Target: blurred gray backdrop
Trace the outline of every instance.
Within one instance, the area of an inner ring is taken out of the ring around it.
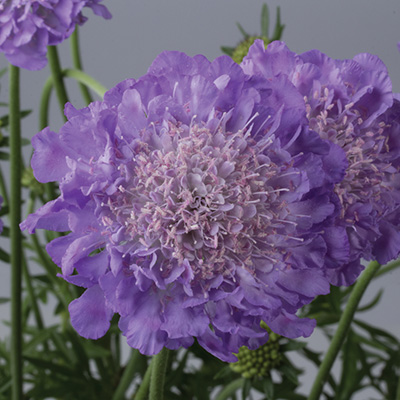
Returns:
[[[242,37],[235,24],[238,20],[249,34],[260,34],[260,13],[263,0],[117,0],[104,2],[113,15],[113,20],[107,21],[93,15],[89,9],[84,12],[90,19],[80,30],[82,56],[85,71],[109,88],[127,78],[137,78],[144,74],[155,57],[163,50],[177,50],[185,52],[189,55],[203,54],[211,60],[221,55],[220,45],[234,46]],[[400,0],[284,0],[280,1],[270,0],[268,4],[271,14],[271,26],[275,23],[276,5],[281,7],[282,20],[286,27],[283,34],[283,39],[293,51],[299,53],[316,48],[334,58],[352,58],[356,53],[367,52],[378,55],[386,64],[392,79],[394,91],[400,92],[400,55],[396,46],[400,39]],[[363,316],[367,322],[378,325],[400,337],[400,269],[374,281],[368,290],[364,302],[373,297],[381,287],[386,290],[378,307]],[[38,105],[42,87],[50,71],[46,68],[39,72],[22,71],[21,77],[22,95],[21,101],[23,109],[34,109],[33,114],[23,121],[23,136],[30,139],[38,130]],[[10,277],[8,265],[0,265],[0,298],[9,296],[9,283]],[[54,97],[49,124],[53,130],[58,130],[63,122]],[[72,67],[68,40],[59,47],[63,67]],[[76,84],[68,82],[70,101],[77,107],[83,106]],[[305,365],[299,360],[299,365],[307,368],[308,372],[304,380],[303,393],[309,389],[315,371],[311,365]],[[326,342],[320,335],[314,334],[310,340],[317,349],[326,348]],[[6,76],[1,79],[0,101],[6,102],[8,98]],[[0,305],[0,320],[9,319],[9,304]],[[372,391],[358,395],[354,400],[377,398]],[[8,329],[0,322],[0,337],[8,336]],[[5,57],[0,54],[0,69],[7,65]],[[31,149],[25,148],[25,154],[27,163]],[[51,322],[52,306],[48,306],[48,318]],[[7,170],[6,162],[1,161],[3,170]],[[0,109],[1,116],[5,109]]]

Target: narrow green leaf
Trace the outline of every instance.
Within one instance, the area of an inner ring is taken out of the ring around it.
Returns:
[[[355,378],[357,371],[357,362],[358,356],[357,345],[354,340],[353,332],[351,329],[348,334],[347,339],[344,345],[342,353],[342,370],[340,382],[338,389],[336,393],[338,400],[345,400],[349,399],[351,394],[353,393],[359,382]]]
[[[362,307],[358,308],[356,312],[363,312],[369,310],[379,303],[383,293],[383,289],[381,289],[374,298],[371,302],[366,305]]]
[[[298,380],[298,376],[301,371],[301,370],[296,369],[291,365],[287,364],[283,364],[283,365],[279,367],[279,369],[285,377],[289,379],[291,382],[297,386],[299,384]]]
[[[5,215],[9,213],[9,206],[3,206],[0,211],[0,216],[1,216]]]
[[[8,161],[10,159],[9,154],[9,153],[4,152],[0,151],[0,160],[4,160]]]
[[[396,337],[395,337],[389,333],[381,329],[375,327],[362,321],[354,319],[354,323],[355,323],[362,328],[368,331],[373,338],[380,337],[385,338],[394,344],[398,344],[399,343]]]
[[[222,46],[220,47],[222,52],[230,56],[232,56],[235,49],[234,47]]]
[[[293,351],[305,348],[307,345],[307,343],[305,342],[298,341],[294,340],[290,340],[289,342],[281,346],[280,347],[280,351],[284,352]]]
[[[274,385],[270,376],[269,376],[264,379],[263,384],[264,393],[266,397],[267,400],[274,400]]]
[[[6,303],[10,301],[10,298],[2,297],[0,297],[0,304],[2,304]]]
[[[27,356],[22,357],[28,362],[39,368],[49,370],[54,373],[56,373],[60,374],[64,376],[76,377],[81,375],[81,371],[79,370],[74,370],[69,368],[69,367],[55,363],[51,361],[44,360],[43,358]]]
[[[9,116],[7,115],[3,115],[5,116],[0,117],[0,127],[5,127],[9,125]],[[21,119],[25,117],[31,113],[33,111],[31,110],[24,110],[20,111],[20,115],[19,113]]]
[[[7,263],[10,263],[10,255],[6,252],[0,248],[0,260],[1,260]]]
[[[238,21],[236,24],[238,28],[244,37],[246,39],[250,37],[250,36],[244,29]]]
[[[280,8],[278,5],[277,10],[277,14],[275,28],[272,38],[272,40],[280,40],[284,29],[285,25],[282,25],[281,22]]]
[[[25,344],[23,349],[24,355],[29,355],[30,352],[37,350],[37,346],[44,343],[45,342],[50,338],[53,332],[58,327],[54,326],[42,330],[38,330],[36,335],[34,335],[32,339],[30,341]]]
[[[251,380],[247,379],[245,379],[243,383],[242,390],[242,399],[248,399],[251,388]]]
[[[269,29],[269,18],[270,20],[269,12],[267,4],[264,3],[262,7],[261,18],[261,35],[265,37],[268,37]]]

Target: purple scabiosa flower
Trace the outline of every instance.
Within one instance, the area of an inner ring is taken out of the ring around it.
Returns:
[[[171,349],[190,346],[195,338],[208,351],[225,361],[236,361],[235,354],[243,344],[253,349],[268,341],[268,333],[259,325],[263,320],[276,333],[292,338],[311,334],[316,321],[297,318],[296,311],[316,296],[329,292],[327,258],[340,252],[345,231],[324,225],[336,216],[338,199],[332,190],[333,185],[342,179],[346,165],[340,148],[307,129],[304,100],[286,77],[260,81],[253,88],[239,66],[226,55],[210,62],[202,56],[189,57],[179,52],[164,52],[154,61],[147,74],[138,80],[126,80],[107,92],[103,100],[78,111],[68,103],[65,110],[68,121],[57,134],[46,128],[34,137],[32,165],[36,177],[40,182],[59,181],[61,196],[46,204],[21,224],[21,228],[32,233],[38,228],[72,232],[48,243],[47,250],[67,281],[86,288],[84,294],[70,304],[71,323],[82,336],[94,339],[106,334],[112,313],[120,314],[119,325],[129,345],[146,354],[155,354],[165,346]]]
[[[322,137],[342,147],[346,154],[348,165],[344,179],[335,185],[335,191],[340,199],[341,213],[335,223],[346,228],[350,245],[348,261],[340,269],[332,269],[331,282],[336,285],[352,284],[362,269],[360,259],[374,259],[383,264],[397,257],[400,251],[399,208],[400,204],[399,143],[399,102],[394,99],[391,82],[385,65],[378,57],[370,54],[359,54],[351,60],[333,60],[316,49],[299,55],[292,52],[281,42],[271,43],[265,51],[263,42],[258,42],[250,50],[242,65],[244,71],[254,77],[258,76],[269,77],[283,74],[289,78],[304,98],[310,128]]]
[[[108,19],[112,16],[104,5],[99,4],[101,0],[2,0],[0,4],[0,52],[4,53],[8,61],[13,65],[30,70],[40,70],[47,64],[46,54],[48,45],[57,45],[70,36],[74,29],[76,24],[82,25],[87,19],[82,14],[82,8],[87,7],[92,9],[94,13]]]

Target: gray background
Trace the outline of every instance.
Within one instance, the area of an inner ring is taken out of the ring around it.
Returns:
[[[234,22],[239,21],[249,34],[260,33],[260,13],[263,0],[149,0],[145,1],[125,0],[104,1],[114,17],[109,22],[93,15],[89,9],[84,13],[90,18],[80,31],[84,69],[108,88],[127,78],[137,78],[145,73],[154,58],[163,50],[179,50],[191,55],[204,54],[211,60],[220,55],[220,45],[233,46],[242,38]],[[286,26],[283,39],[293,51],[298,53],[316,48],[335,58],[352,58],[356,53],[365,52],[376,54],[387,64],[392,80],[394,91],[400,92],[400,55],[396,46],[400,38],[400,2],[396,0],[338,0],[334,1],[316,0],[293,0],[289,1],[269,1],[272,28],[274,24],[276,6],[280,4],[282,19]],[[372,298],[381,287],[386,291],[380,304],[371,312],[363,315],[365,320],[400,336],[400,269],[375,281],[369,288],[364,301]],[[49,73],[48,68],[37,72],[21,71],[22,102],[23,109],[33,109],[34,113],[23,121],[23,135],[29,139],[37,132],[38,120],[37,114],[40,91]],[[9,267],[3,264],[0,269],[0,281],[1,297],[9,296]],[[51,110],[50,125],[56,131],[63,122],[54,100]],[[71,102],[77,107],[84,106],[74,84],[68,82]],[[60,47],[60,51],[63,67],[70,67],[69,43],[65,42]],[[326,343],[316,332],[310,339],[315,348],[323,349]],[[313,368],[304,364],[308,371],[304,384],[303,391],[307,392],[314,373]],[[7,101],[8,95],[6,78],[1,79],[0,101]],[[9,306],[3,304],[0,308],[0,320],[9,319]],[[373,394],[363,393],[353,399],[379,398]],[[4,56],[0,55],[0,68],[7,66]],[[1,325],[0,334],[3,338],[9,332]],[[52,307],[48,307],[49,321]],[[29,158],[30,149],[24,151]],[[2,161],[2,169],[7,166]]]

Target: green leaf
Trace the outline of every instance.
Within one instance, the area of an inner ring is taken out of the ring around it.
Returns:
[[[235,49],[234,47],[222,46],[220,47],[222,52],[230,56],[232,56]]]
[[[0,127],[7,127],[9,124],[9,116],[7,115],[3,115],[5,116],[0,117]],[[20,113],[20,118],[23,118],[30,114],[33,111],[31,110],[21,110]]]
[[[9,153],[4,152],[0,151],[0,160],[7,160],[5,161],[9,160]]]
[[[27,356],[23,356],[24,360],[30,363],[39,368],[51,371],[51,372],[65,376],[76,377],[81,375],[81,370],[75,370],[63,365],[51,361],[45,360],[43,358]]]
[[[0,211],[0,216],[4,216],[4,215],[8,214],[9,210],[9,206],[3,206]]]
[[[10,255],[6,252],[0,248],[0,260],[1,260],[7,263],[10,263]]]
[[[0,304],[2,304],[6,303],[10,301],[10,298],[2,297],[0,297]]]
[[[350,330],[346,341],[343,348],[342,355],[342,370],[340,382],[336,395],[338,400],[347,400],[351,398],[351,395],[355,390],[359,383],[355,378],[357,374],[358,347],[354,340],[353,330]]]
[[[293,340],[289,340],[289,342],[285,344],[280,346],[280,351],[283,352],[294,351],[305,348],[308,345],[306,344],[308,343],[299,341]]]
[[[37,334],[33,336],[33,338],[27,343],[25,343],[23,350],[24,355],[27,355],[32,352],[36,350],[38,345],[43,343],[47,341],[52,335],[53,331],[58,328],[55,326],[47,328],[46,329],[38,330]]]
[[[398,344],[399,342],[396,337],[395,337],[389,333],[381,329],[377,328],[362,321],[358,320],[355,319],[354,322],[355,324],[369,332],[369,333],[375,340],[378,337],[386,338],[387,340],[393,344]]]
[[[266,397],[267,400],[274,400],[274,385],[270,376],[269,376],[264,379],[263,384],[264,393]]]
[[[271,40],[280,40],[285,26],[281,24],[280,8],[278,5],[277,9],[277,13],[275,29]]]
[[[269,12],[267,4],[264,3],[262,7],[261,16],[261,35],[265,37],[268,37],[269,29]]]
[[[299,383],[298,380],[298,376],[302,371],[293,367],[293,366],[288,364],[284,364],[279,367],[279,371],[294,384],[295,384],[297,387]]]
[[[371,302],[364,306],[357,309],[356,312],[363,312],[369,310],[379,303],[383,293],[383,289],[381,289],[374,298]]]
[[[252,386],[251,381],[250,379],[245,379],[243,383],[242,390],[242,399],[247,399],[248,397]]]
[[[236,24],[238,28],[244,37],[246,39],[250,37],[250,36],[244,29],[238,21]]]

